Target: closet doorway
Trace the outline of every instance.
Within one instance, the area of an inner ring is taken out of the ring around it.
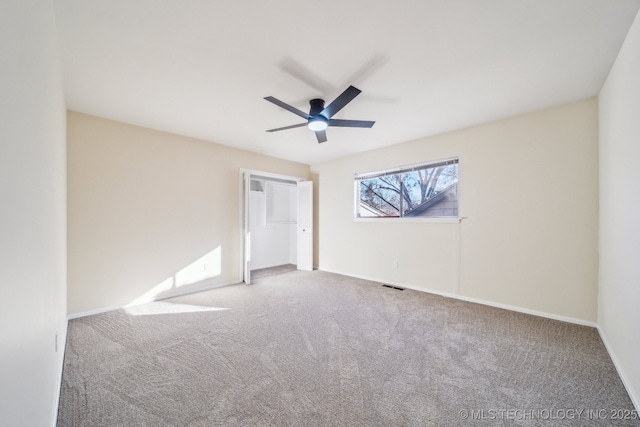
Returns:
[[[250,284],[252,271],[265,274],[294,269],[312,270],[313,249],[312,238],[313,234],[312,223],[312,182],[295,177],[286,176],[251,170],[241,170],[242,184],[242,276],[245,283]]]

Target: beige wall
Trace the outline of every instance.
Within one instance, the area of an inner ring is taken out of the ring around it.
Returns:
[[[245,168],[308,178],[309,166],[290,162],[211,143],[142,128],[69,111],[68,118],[68,254],[69,280],[68,301],[70,314],[86,313],[126,305],[143,297],[164,296],[186,291],[241,281],[240,275],[239,170]],[[196,283],[180,286],[183,275],[193,273],[195,268]],[[205,280],[197,276],[204,270],[208,272]]]
[[[49,0],[4,1],[0,7],[0,299],[0,425],[16,427],[41,427],[55,425],[58,392],[60,386],[66,327],[66,257],[65,106],[59,60],[53,5]]]
[[[318,188],[317,265],[322,269],[430,291],[441,292],[589,323],[596,322],[597,238],[598,211],[597,104],[596,98],[398,145],[312,166],[311,171]],[[459,157],[461,223],[407,222],[353,222],[353,174],[455,156]],[[398,269],[393,269],[393,260],[398,260]]]
[[[598,319],[601,333],[636,406],[640,410],[640,311],[637,306],[640,299],[640,197],[638,190],[640,182],[640,65],[640,15],[637,15],[599,97],[600,115],[600,236],[599,304]]]

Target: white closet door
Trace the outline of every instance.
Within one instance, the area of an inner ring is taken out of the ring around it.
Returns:
[[[297,203],[298,207],[297,222],[297,269],[311,271],[313,268],[313,186],[311,181],[302,181],[297,183]]]

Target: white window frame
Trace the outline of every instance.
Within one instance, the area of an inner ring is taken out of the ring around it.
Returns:
[[[460,198],[458,194],[458,216],[435,217],[358,217],[358,208],[360,201],[360,180],[385,175],[396,173],[409,172],[421,169],[438,166],[437,165],[458,163],[458,186],[460,173],[459,168],[459,157],[452,157],[444,159],[413,164],[395,167],[394,168],[354,174],[354,205],[353,217],[355,222],[419,222],[442,223],[459,223],[462,218],[460,215]]]

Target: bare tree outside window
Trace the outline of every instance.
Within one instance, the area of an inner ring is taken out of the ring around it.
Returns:
[[[360,218],[427,217],[458,217],[458,195],[457,191],[458,175],[458,159],[451,159],[444,161],[417,165],[400,168],[389,171],[382,171],[356,175],[356,217]]]

